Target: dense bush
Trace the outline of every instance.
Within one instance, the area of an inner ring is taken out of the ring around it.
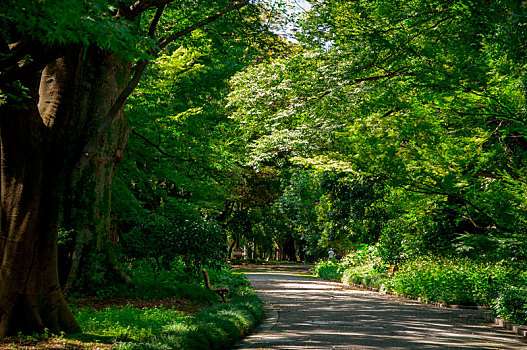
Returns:
[[[334,260],[322,260],[316,263],[314,270],[314,274],[322,278],[342,280],[348,283],[355,283],[370,284],[363,281],[373,280],[372,275],[380,275],[386,272],[388,266],[382,263],[377,247],[364,245],[355,251],[349,254],[340,261]]]
[[[503,288],[500,292],[497,298],[493,301],[492,306],[495,313],[500,317],[525,325],[527,325],[527,289],[525,286],[519,287],[510,285]]]
[[[478,263],[468,259],[460,259],[433,257],[423,257],[403,264],[391,280],[391,287],[395,292],[405,295],[421,297],[427,300],[443,302],[452,304],[473,305],[489,305],[501,292],[505,286],[523,283],[525,276],[517,267],[513,267],[503,262],[495,264],[483,263]]]
[[[388,266],[382,262],[378,248],[373,246],[364,246],[359,249],[349,254],[341,261],[345,269],[342,280],[344,283],[351,284],[359,284],[370,287],[379,288],[384,288],[384,283],[386,279],[386,274]]]
[[[320,277],[324,279],[341,280],[344,269],[340,263],[333,259],[334,260],[321,260],[318,262],[316,264],[313,271],[314,275]]]
[[[382,289],[386,288],[387,277],[386,273],[381,272],[375,268],[375,266],[371,264],[365,264],[367,265],[355,266],[351,267],[345,270],[343,276],[342,281],[347,284],[360,284],[364,286]]]
[[[209,266],[218,267],[222,265],[226,249],[223,239],[224,235],[223,229],[214,220],[207,220],[197,215],[191,215],[184,217],[166,216],[155,213],[151,213],[143,217],[130,231],[122,234],[122,247],[124,255],[131,259],[150,259],[157,270],[168,269],[174,260],[179,259],[185,262],[186,269],[196,272],[202,266]]]

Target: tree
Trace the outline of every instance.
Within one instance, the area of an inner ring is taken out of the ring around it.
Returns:
[[[0,25],[2,36],[0,51],[0,88],[2,95],[0,110],[1,173],[0,252],[0,338],[9,333],[21,331],[41,331],[46,328],[53,332],[78,330],[78,326],[64,299],[57,273],[57,235],[64,197],[70,185],[79,185],[86,180],[84,171],[93,166],[103,172],[96,180],[102,183],[93,185],[102,201],[109,200],[108,186],[112,179],[114,162],[120,158],[126,137],[123,110],[127,98],[136,86],[150,59],[178,39],[221,18],[228,13],[246,6],[249,1],[198,1],[189,6],[166,0],[140,1],[128,3],[98,0],[83,2],[64,0],[45,3],[26,1],[3,1],[0,6],[3,16]],[[159,23],[166,25],[162,33],[156,33]],[[164,13],[181,19],[173,22]]]
[[[234,77],[230,101],[233,113],[245,132],[252,151],[253,164],[258,165],[281,156],[295,163],[322,171],[345,172],[372,179],[379,179],[384,183],[385,221],[372,235],[394,244],[409,243],[408,250],[418,254],[426,252],[472,254],[483,251],[489,258],[511,257],[526,259],[527,250],[524,242],[526,201],[524,168],[525,146],[525,46],[521,44],[527,36],[524,25],[527,12],[520,1],[487,2],[483,1],[337,1],[316,2],[304,22],[300,37],[306,52],[265,65],[250,68]],[[403,236],[398,242],[395,235]]]

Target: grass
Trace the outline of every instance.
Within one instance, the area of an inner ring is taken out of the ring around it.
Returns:
[[[166,325],[185,321],[189,316],[172,308],[165,309],[156,307],[142,309],[129,305],[122,307],[108,307],[102,310],[82,309],[76,311],[75,315],[82,328],[84,333],[103,337],[117,341],[139,341],[144,339],[161,333]]]
[[[263,310],[262,303],[251,289],[249,281],[242,275],[238,275],[226,270],[220,272],[209,271],[212,285],[226,287],[230,290],[227,303],[220,303],[217,294],[205,288],[199,275],[182,274],[180,270],[155,272],[151,271],[148,264],[139,263],[132,269],[133,283],[100,291],[97,296],[82,296],[78,295],[71,299],[71,306],[76,318],[83,329],[82,333],[67,335],[36,334],[6,338],[0,342],[0,348],[5,349],[187,349],[228,349],[241,337],[249,332],[260,321]]]
[[[228,303],[215,305],[200,312],[193,317],[185,316],[172,322],[165,323],[162,328],[139,340],[121,344],[116,348],[129,350],[144,349],[228,349],[239,339],[250,331],[260,321],[262,314],[262,302],[254,295],[247,295],[234,298]]]

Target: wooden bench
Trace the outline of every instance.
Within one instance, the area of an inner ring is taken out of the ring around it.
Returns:
[[[230,292],[228,288],[214,288],[211,286],[209,277],[208,272],[205,268],[204,269],[203,267],[202,272],[204,276],[204,280],[206,288],[213,291],[218,294],[221,298],[222,302],[226,302],[225,297],[226,294]]]
[[[396,264],[392,264],[394,265],[390,265],[388,271],[388,276],[390,276],[394,274],[398,269],[398,265]]]
[[[240,260],[242,258],[243,254],[243,250],[238,248],[235,249],[234,248],[232,253],[233,257],[237,260]]]

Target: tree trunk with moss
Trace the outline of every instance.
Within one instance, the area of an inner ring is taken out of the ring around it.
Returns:
[[[90,153],[83,153],[67,179],[63,206],[61,227],[68,233],[69,241],[60,245],[60,257],[59,266],[61,281],[65,290],[71,287],[78,290],[93,291],[111,281],[121,281],[127,278],[119,268],[114,255],[114,247],[117,242],[117,237],[112,229],[110,221],[111,197],[111,190],[115,166],[122,158],[128,134],[124,113],[120,110],[110,127]],[[113,54],[92,47],[87,54],[87,63],[83,69],[83,75],[81,85],[86,87],[79,99],[76,125],[100,125],[128,81],[130,74],[130,65],[125,63]],[[77,133],[82,134],[82,128]]]

